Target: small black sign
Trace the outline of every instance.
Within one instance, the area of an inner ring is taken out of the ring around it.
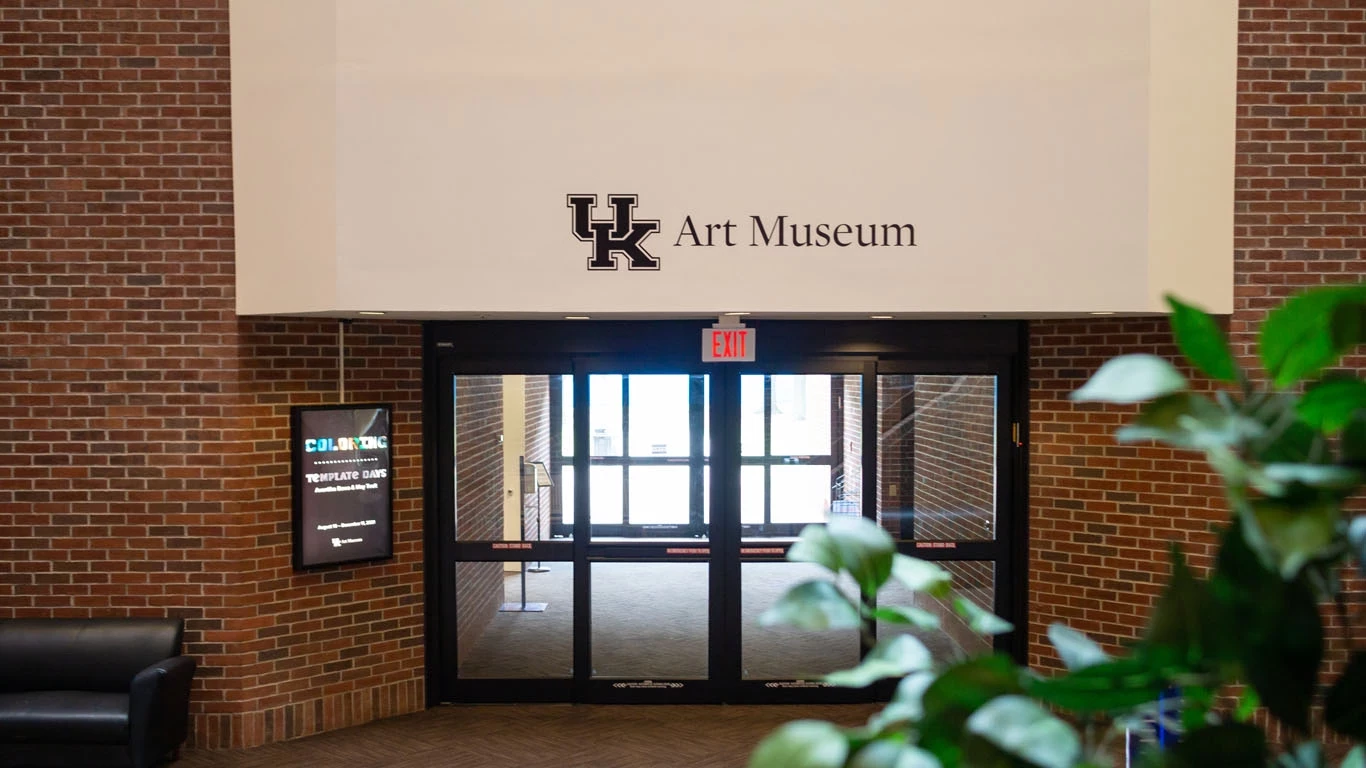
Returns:
[[[293,560],[296,569],[391,558],[393,554],[392,513],[392,408],[385,403],[340,406],[294,407],[291,413],[293,492]]]

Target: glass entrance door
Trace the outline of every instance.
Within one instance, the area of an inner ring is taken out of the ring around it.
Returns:
[[[829,672],[854,666],[868,649],[856,631],[812,632],[759,625],[757,618],[791,586],[827,575],[815,565],[786,562],[785,554],[803,528],[843,516],[868,518],[888,531],[905,554],[938,561],[954,574],[959,594],[1011,620],[1017,620],[1012,586],[1017,538],[1012,527],[1013,477],[1019,446],[1012,434],[1009,366],[1004,359],[901,361],[862,356],[797,359],[790,363],[641,365],[623,358],[565,356],[559,361],[495,363],[447,360],[436,402],[442,432],[438,464],[440,548],[440,692],[448,701],[753,702],[862,700],[876,692],[831,688],[821,680]],[[951,606],[891,589],[882,597],[936,613],[942,628],[920,637],[937,657],[947,660],[993,647],[1014,651],[1010,638],[976,637]],[[905,629],[880,624],[875,631],[883,638]]]

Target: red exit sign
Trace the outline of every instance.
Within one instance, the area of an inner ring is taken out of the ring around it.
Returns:
[[[756,336],[755,329],[737,325],[735,326],[716,326],[702,331],[702,362],[749,362],[755,360],[755,346]]]

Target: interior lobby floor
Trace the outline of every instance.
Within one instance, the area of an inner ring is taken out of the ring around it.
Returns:
[[[297,740],[241,751],[187,751],[174,768],[388,768],[570,768],[743,767],[755,744],[772,729],[794,719],[817,718],[852,726],[863,723],[879,705],[477,705],[453,705]]]

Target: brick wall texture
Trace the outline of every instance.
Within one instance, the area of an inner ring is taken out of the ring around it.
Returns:
[[[395,404],[395,559],[296,575],[289,563],[288,407],[338,399],[336,324],[317,320],[238,319],[234,314],[227,0],[19,0],[0,8],[0,402],[0,615],[172,614],[187,618],[189,651],[202,661],[193,698],[195,745],[242,748],[423,707],[420,328],[404,322],[357,322],[348,329],[346,385],[349,398]],[[1134,636],[1163,575],[1165,543],[1179,540],[1199,563],[1209,559],[1209,523],[1226,517],[1212,478],[1192,456],[1154,448],[1117,446],[1109,436],[1128,414],[1120,409],[1071,405],[1064,397],[1107,357],[1130,351],[1175,352],[1162,321],[1099,319],[1030,324],[1030,657],[1041,668],[1056,665],[1042,635],[1050,621],[1063,620],[1114,646]],[[1243,0],[1240,19],[1236,199],[1236,310],[1228,326],[1238,350],[1251,357],[1256,324],[1268,307],[1301,286],[1362,279],[1366,224],[1366,7],[1355,0]]]
[[[1110,434],[1133,412],[1125,408],[1072,405],[1065,399],[1106,357],[1142,350],[1172,357],[1177,354],[1163,320],[1090,320],[1031,324],[1030,459],[1030,661],[1041,668],[1058,666],[1043,634],[1051,621],[1064,621],[1114,646],[1133,638],[1167,574],[1166,546],[1177,541],[1196,563],[1208,567],[1213,540],[1209,525],[1228,520],[1219,487],[1198,456],[1154,447],[1116,445]],[[1256,329],[1269,308],[1304,286],[1360,281],[1366,272],[1361,250],[1366,244],[1366,4],[1352,0],[1244,0],[1240,4],[1236,141],[1235,310],[1227,325],[1232,342],[1246,364],[1255,367]],[[1334,617],[1329,618],[1330,658],[1340,666],[1346,644]],[[1364,362],[1357,357],[1346,364],[1359,369]]]

